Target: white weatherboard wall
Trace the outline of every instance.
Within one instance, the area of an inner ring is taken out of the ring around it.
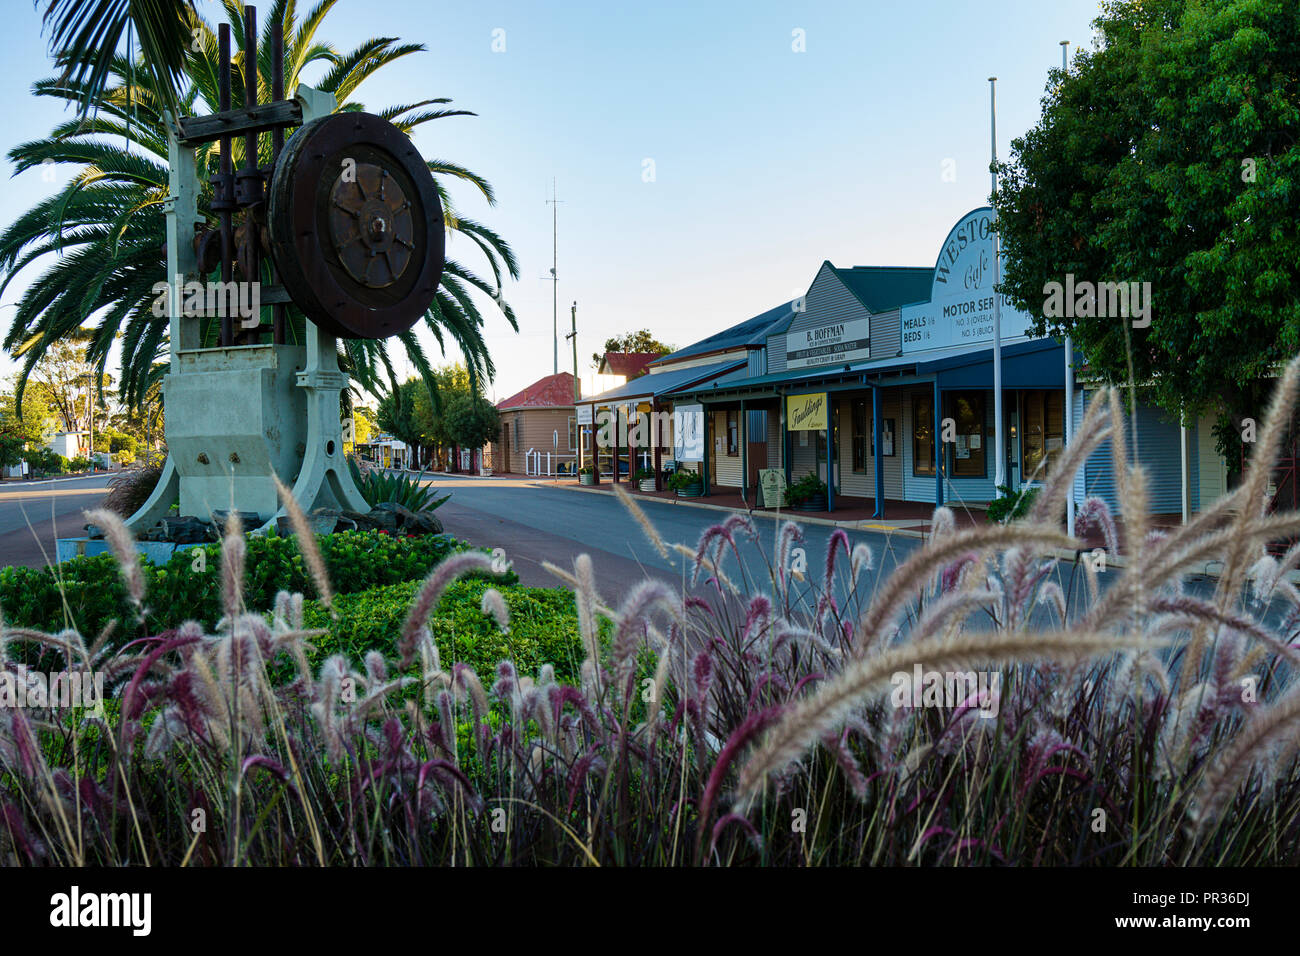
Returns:
[[[767,440],[768,468],[782,468],[784,451],[781,436],[780,411],[767,415]]]
[[[724,411],[711,412],[710,432],[709,439],[713,446],[714,453],[711,459],[714,471],[710,476],[710,482],[719,486],[740,488],[741,484],[742,462],[739,445],[735,456],[727,455],[727,423],[728,413]],[[723,440],[721,450],[716,449],[719,437]],[[735,411],[738,421],[739,428],[739,411]]]
[[[1195,442],[1188,442],[1193,445],[1191,459],[1199,479],[1199,495],[1192,498],[1198,504],[1198,510],[1202,510],[1227,493],[1227,463],[1217,451],[1213,429],[1214,419],[1208,416],[1202,418],[1197,424]]]

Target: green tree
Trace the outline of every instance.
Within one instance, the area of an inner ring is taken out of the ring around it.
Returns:
[[[1178,414],[1218,413],[1220,446],[1230,462],[1239,460],[1237,420],[1262,416],[1271,387],[1266,380],[1300,345],[1300,151],[1300,23],[1293,0],[1107,0],[1097,21],[1098,45],[1077,54],[1067,75],[1053,70],[1037,126],[1013,142],[1010,161],[998,165],[1002,181],[994,200],[1007,262],[1002,288],[1016,306],[1037,317],[1036,333],[1072,334],[1092,370],[1112,382],[1142,382],[1160,405]],[[1120,318],[1043,318],[1046,282],[1064,282],[1067,274],[1086,282],[1150,282],[1152,306],[1148,328]]]
[[[500,426],[499,415],[495,406],[481,395],[461,394],[448,401],[445,412],[445,429],[451,444],[463,448],[478,449],[497,437]]]
[[[165,279],[163,203],[167,192],[167,144],[162,115],[166,97],[148,68],[115,54],[93,116],[60,124],[48,137],[19,145],[8,153],[17,173],[48,162],[72,167],[74,174],[67,186],[36,204],[0,234],[0,292],[21,272],[38,262],[46,266],[21,296],[3,346],[23,362],[21,384],[48,350],[83,326],[89,315],[93,324],[85,356],[103,371],[116,335],[121,334],[122,398],[136,408],[167,371],[168,322],[153,315],[154,284]],[[494,368],[482,332],[484,319],[471,293],[475,290],[497,302],[512,326],[515,314],[500,295],[503,272],[517,278],[517,264],[509,245],[491,229],[458,212],[447,189],[453,179],[472,186],[492,205],[496,198],[488,181],[454,162],[428,160],[444,204],[446,229],[464,236],[485,258],[493,276],[484,279],[456,259],[449,259],[434,303],[424,321],[440,346],[456,345],[475,378],[490,378]],[[271,22],[283,21],[286,96],[291,96],[307,70],[324,70],[314,85],[336,96],[341,111],[365,108],[355,97],[361,84],[385,66],[425,48],[387,36],[367,40],[343,53],[316,35],[337,0],[322,0],[301,22],[289,0],[276,0],[263,21],[260,50],[268,50]],[[195,19],[195,42],[186,45],[182,112],[193,115],[215,112],[218,100],[217,37],[207,21]],[[388,340],[340,340],[341,362],[363,388],[377,395],[382,374],[393,375]],[[474,114],[449,108],[446,98],[428,98],[376,111],[407,133],[432,120]],[[223,0],[235,47],[232,104],[243,106],[244,37],[238,2]],[[218,170],[217,142],[199,148],[200,211],[215,229],[210,176]],[[34,95],[78,103],[93,91],[76,77],[37,82]],[[418,373],[432,383],[432,369],[413,329],[398,338]],[[270,54],[258,57],[260,100],[270,99]],[[291,307],[289,333],[300,342],[305,318]],[[244,138],[235,137],[231,153],[236,168],[244,163]],[[260,138],[259,163],[270,164],[270,136]],[[215,341],[215,323],[204,335]]]
[[[421,426],[416,416],[416,401],[418,393],[427,392],[418,380],[411,379],[380,399],[376,419],[380,428],[397,439],[411,446],[418,446],[424,444]]]
[[[634,332],[607,338],[604,344],[604,351],[600,353],[593,353],[593,365],[598,368],[606,352],[651,353],[657,355],[665,355],[675,351],[675,347],[663,343],[653,336],[647,328]]]
[[[56,429],[58,418],[43,389],[33,388],[19,413],[12,388],[0,395],[0,466],[16,466],[25,456],[23,452],[41,447],[47,435]]]

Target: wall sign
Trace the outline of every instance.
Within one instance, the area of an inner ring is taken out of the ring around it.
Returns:
[[[591,405],[578,405],[576,408],[576,420],[578,425],[589,425],[593,423],[593,414]]]
[[[870,357],[870,319],[865,318],[844,322],[834,323],[790,333],[786,336],[786,368],[791,369],[836,364],[863,360]]]
[[[787,396],[787,431],[824,431],[827,427],[827,392]]]
[[[704,414],[702,403],[693,405],[676,405],[673,410],[673,432],[674,456],[677,461],[687,461],[691,462],[702,461],[704,457],[704,440],[703,436]]]
[[[970,344],[993,343],[992,209],[983,206],[967,214],[953,227],[941,248],[935,267],[929,301],[904,307],[900,310],[901,350],[905,353]],[[1012,308],[1005,295],[1001,303],[1002,341],[1022,339],[1031,321],[1029,316]]]

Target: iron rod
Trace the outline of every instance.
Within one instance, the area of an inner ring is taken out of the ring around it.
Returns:
[[[245,108],[252,108],[258,104],[258,64],[257,55],[256,8],[250,5],[244,7],[244,56]],[[245,276],[245,282],[260,282],[260,237],[252,204],[247,209],[245,215],[245,239],[249,244],[249,262],[251,275]],[[258,167],[258,155],[259,133],[250,130],[245,136],[245,170],[257,171]],[[260,342],[260,334],[256,328],[243,335],[255,342]]]
[[[230,109],[231,83],[230,25],[222,22],[219,26],[219,107],[223,112]],[[232,230],[231,211],[228,207],[220,210],[221,260],[221,279],[225,288],[232,278],[233,237]],[[219,143],[220,154],[219,171],[223,188],[232,190],[233,184],[231,178],[233,171],[231,156],[232,141],[230,136],[223,136]],[[219,345],[223,347],[231,345],[233,337],[233,317],[228,314],[220,319]]]

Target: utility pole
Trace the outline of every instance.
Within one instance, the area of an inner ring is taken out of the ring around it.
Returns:
[[[574,392],[575,402],[581,398],[581,390],[578,375],[578,364],[576,338],[576,299],[571,306],[571,331],[567,337],[571,339],[572,343],[573,370],[574,380]]]
[[[558,206],[559,202],[556,189],[556,181],[553,177],[553,195],[552,200],[546,201],[553,206],[553,265],[550,271],[550,276],[553,286],[553,374],[558,374],[558,272]]]

